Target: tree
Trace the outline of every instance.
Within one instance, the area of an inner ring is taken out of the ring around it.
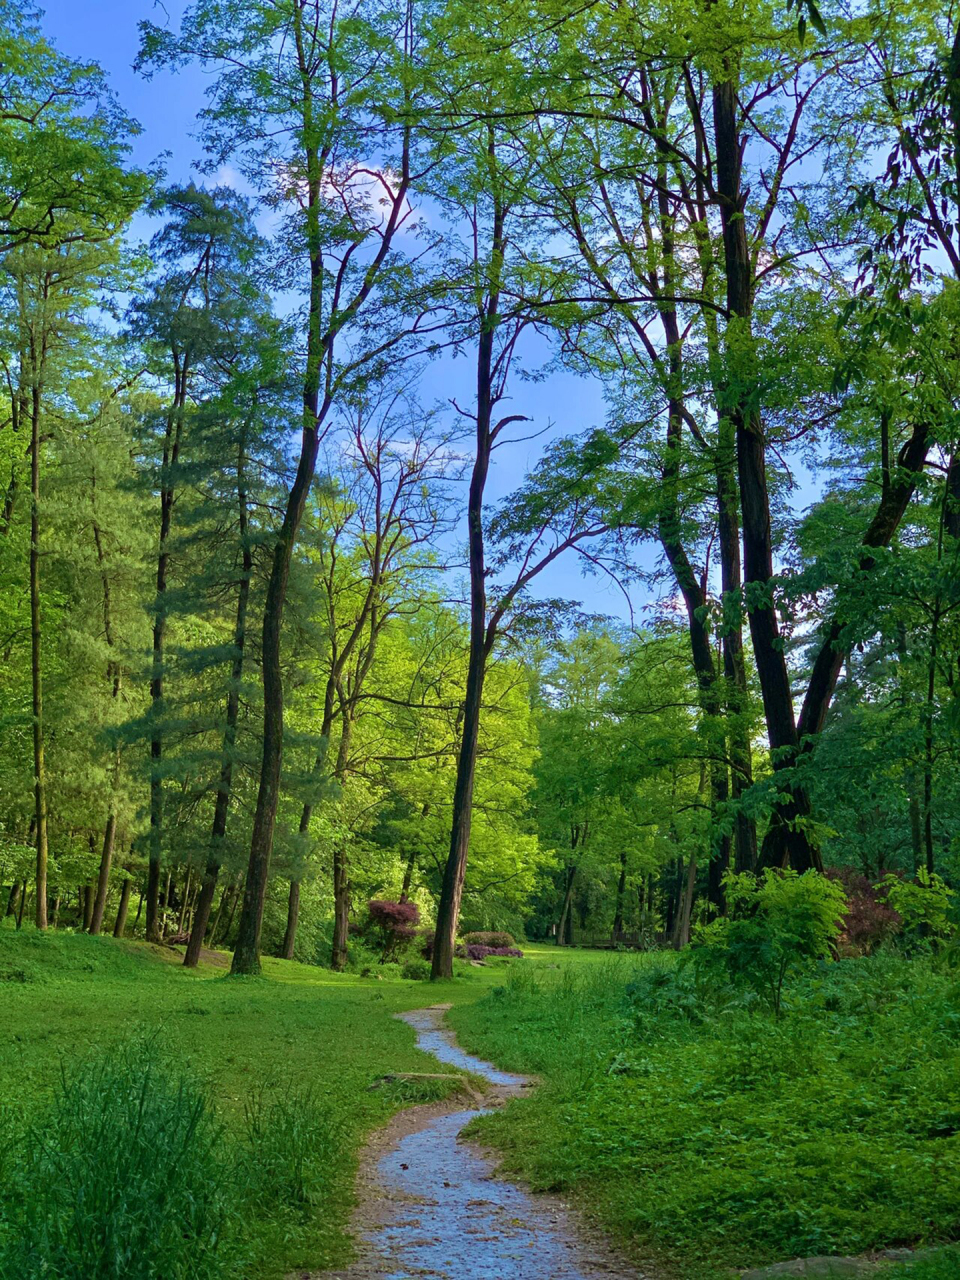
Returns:
[[[276,538],[264,612],[263,641],[264,727],[260,784],[233,973],[258,973],[262,919],[280,788],[283,735],[282,624],[292,557],[315,471],[320,445],[337,399],[418,325],[388,307],[400,305],[396,290],[408,272],[398,249],[402,231],[414,221],[410,200],[418,185],[412,133],[416,104],[408,65],[414,36],[412,10],[397,15],[371,0],[346,15],[324,0],[257,2],[227,19],[218,4],[202,0],[187,9],[177,35],[145,23],[139,66],[149,69],[196,59],[215,74],[205,115],[207,148],[214,164],[234,160],[269,205],[285,214],[282,241],[297,271],[289,283],[307,288],[302,323],[302,428],[300,457]]]

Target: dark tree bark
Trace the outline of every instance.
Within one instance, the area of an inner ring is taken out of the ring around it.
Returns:
[[[775,772],[791,771],[795,763],[798,740],[789,676],[773,595],[773,545],[766,471],[766,446],[761,415],[750,388],[736,378],[733,391],[725,387],[721,413],[733,422],[742,519],[744,584],[750,632],[761,689],[767,731]],[[746,199],[741,183],[742,154],[739,134],[737,86],[732,76],[713,85],[713,107],[715,150],[715,184],[720,207],[726,281],[727,309],[740,343],[751,342],[754,278],[744,210]],[[790,797],[789,820],[783,820],[784,808],[766,836],[779,861],[799,871],[822,868],[821,856],[804,820],[810,811],[808,797],[796,791],[788,773],[783,789]]]
[[[82,913],[83,930],[89,933],[92,917],[94,898],[94,887],[90,884],[85,884],[82,889],[83,915]]]
[[[9,893],[5,913],[5,918],[16,914],[22,889],[21,883],[19,880],[12,883]]]
[[[293,960],[294,955],[296,932],[299,918],[300,900],[300,881],[291,881],[289,886],[287,920],[285,934],[281,953],[281,957],[287,960]]]
[[[918,423],[899,452],[895,474],[886,476],[874,516],[862,540],[864,550],[859,560],[858,572],[870,573],[876,562],[870,551],[889,545],[906,511],[924,465],[929,447],[929,432],[926,425]],[[822,731],[848,648],[843,639],[846,620],[840,605],[830,622],[825,626],[813,665],[797,726],[797,742],[794,746],[792,760],[797,758],[798,750],[810,751]],[[799,870],[803,868],[790,857],[790,833],[795,823],[810,815],[810,798],[801,784],[795,784],[787,791],[787,799],[775,808],[761,854],[760,864],[764,867],[790,865]]]
[[[116,918],[113,930],[113,937],[122,939],[125,929],[133,880],[128,876],[123,880]]]
[[[725,615],[722,633],[723,669],[726,687],[727,748],[730,765],[731,793],[736,806],[734,837],[735,869],[739,872],[755,870],[758,851],[756,822],[742,810],[742,799],[753,783],[752,757],[749,727],[745,719],[748,703],[748,689],[740,618],[742,581],[740,550],[739,504],[737,495],[735,434],[732,423],[726,418],[719,423],[716,465],[718,500],[718,536],[720,548],[722,602]]]
[[[492,447],[493,373],[495,335],[499,293],[491,292],[478,343],[477,382],[476,450],[469,489],[467,514],[470,582],[470,631],[468,665],[452,812],[451,838],[438,905],[431,978],[452,978],[456,934],[469,849],[480,719],[487,658],[486,576],[483,519],[483,501]],[[503,213],[498,208],[494,230],[494,245],[501,246],[503,239]]]

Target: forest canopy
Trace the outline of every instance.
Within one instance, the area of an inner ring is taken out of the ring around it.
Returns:
[[[910,890],[948,897],[958,869],[960,633],[960,35],[939,5],[754,2],[705,6],[376,0],[193,0],[178,22],[143,18],[138,70],[146,78],[202,69],[206,90],[190,181],[132,162],[138,129],[99,68],[60,53],[30,4],[9,0],[0,13],[0,363],[0,908],[15,921],[177,943],[193,967],[205,945],[230,948],[234,973],[258,972],[262,952],[340,969],[373,963],[384,918],[367,904],[412,905],[394,918],[415,937],[410,972],[449,978],[466,933],[645,948],[710,937],[750,891],[773,894],[771,872],[825,874],[877,928],[846,926],[845,946],[868,952],[893,926],[937,931]],[[583,384],[595,391],[596,418],[558,414],[549,389]]]

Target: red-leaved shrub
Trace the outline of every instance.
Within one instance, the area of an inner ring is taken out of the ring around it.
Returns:
[[[901,918],[897,912],[879,900],[876,889],[867,878],[851,867],[826,869],[827,877],[841,883],[847,895],[847,904],[842,933],[839,940],[840,947],[859,954],[868,955],[885,940],[898,932],[901,926]]]
[[[523,952],[515,946],[504,946],[496,947],[473,943],[456,944],[455,954],[459,959],[482,960],[490,956],[505,956],[517,958],[522,958]],[[425,942],[422,951],[425,958],[432,960],[434,939],[431,935]],[[464,938],[469,938],[476,935],[467,934]]]
[[[381,962],[386,962],[395,956],[403,946],[416,938],[416,927],[419,923],[419,909],[414,902],[396,902],[385,900],[372,900],[367,903],[371,927],[378,939],[381,949]]]
[[[465,945],[476,945],[494,948],[515,948],[517,944],[514,939],[509,933],[501,931],[476,931],[465,933],[462,939]]]

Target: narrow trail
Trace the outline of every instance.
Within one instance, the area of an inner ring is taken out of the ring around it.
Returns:
[[[347,1270],[324,1274],[323,1280],[410,1280],[427,1277],[437,1280],[643,1280],[640,1273],[618,1261],[601,1241],[592,1237],[555,1196],[533,1194],[495,1177],[496,1161],[475,1144],[459,1139],[463,1128],[476,1116],[485,1114],[532,1085],[525,1077],[505,1073],[463,1051],[442,1021],[447,1005],[397,1015],[417,1030],[418,1046],[446,1064],[482,1077],[487,1086],[482,1099],[473,1109],[457,1109],[456,1101],[412,1107],[401,1112],[370,1141],[361,1164],[354,1229],[361,1257]]]

